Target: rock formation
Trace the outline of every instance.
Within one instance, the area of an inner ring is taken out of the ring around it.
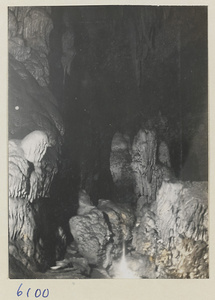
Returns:
[[[111,265],[113,259],[117,257],[121,252],[122,245],[124,241],[128,241],[132,239],[132,235],[131,235],[135,220],[133,211],[129,205],[119,204],[115,204],[109,200],[104,200],[100,199],[99,202],[98,207],[93,206],[88,195],[82,191],[79,194],[79,201],[78,216],[75,216],[70,219],[70,229],[73,236],[79,252],[82,256],[86,258],[89,264],[95,265],[106,268]]]
[[[58,169],[58,161],[64,128],[62,120],[57,107],[57,102],[47,87],[49,80],[49,69],[47,57],[49,50],[49,34],[53,27],[49,14],[50,10],[44,7],[10,7],[9,12],[9,87],[9,244],[10,262],[15,258],[30,271],[45,270],[48,266],[46,241],[50,225],[46,213],[41,213],[41,207],[43,211],[49,200],[49,192],[53,178]],[[58,231],[57,227],[50,231]],[[63,234],[60,238],[63,244]]]
[[[167,144],[163,141],[158,143],[154,130],[141,129],[134,138],[132,146],[130,150],[126,141],[121,134],[117,133],[113,139],[111,157],[111,171],[115,185],[122,188],[124,183],[122,175],[122,171],[126,161],[126,169],[132,166],[133,176],[137,201],[136,206],[136,223],[133,229],[132,236],[132,245],[134,248],[134,252],[127,256],[127,264],[133,268],[136,275],[142,277],[147,277],[139,263],[139,272],[133,266],[134,262],[139,259],[148,262],[148,267],[158,270],[149,276],[153,278],[208,278],[208,223],[207,184],[203,182],[199,183],[180,182],[176,180],[171,169],[170,156]],[[113,275],[117,268],[117,264],[121,263],[119,258],[119,261],[114,261],[110,271]],[[116,166],[114,165],[116,154],[118,150],[120,154]],[[125,160],[125,150],[127,155],[131,154],[131,160]],[[108,211],[110,215],[109,219],[113,218],[113,212]],[[130,178],[132,178],[132,172],[130,172]],[[121,228],[120,222],[117,227]],[[118,228],[118,237],[120,231]],[[141,255],[145,257],[141,259]]]
[[[170,183],[164,182],[158,194],[156,201],[149,205],[143,205],[141,209],[137,208],[137,222],[133,234],[133,245],[138,253],[146,254],[152,257],[158,268],[158,273],[161,278],[208,278],[208,214],[207,191],[207,183],[201,182],[192,182],[194,183],[184,182]]]
[[[50,184],[54,175],[57,171],[56,164],[50,165],[43,161],[42,160],[46,152],[48,146],[51,146],[51,143],[49,143],[47,135],[42,131],[36,130],[27,135],[23,140],[14,140],[16,139],[9,140],[9,196],[13,198],[26,198],[31,202],[37,198],[42,197],[47,197],[49,193]],[[47,177],[49,180],[45,180]]]
[[[144,130],[140,130],[134,139],[132,146],[132,168],[135,175],[135,193],[138,197],[144,195],[148,200],[146,201],[150,202],[155,199],[152,198],[152,193],[151,184],[153,180],[153,168],[156,162],[156,157],[157,143],[155,133],[150,131]]]
[[[132,239],[132,231],[131,233],[135,221],[134,212],[130,205],[125,203],[113,203],[112,201],[108,200],[100,199],[98,205],[98,209],[100,210],[108,216],[107,222],[109,223],[112,234],[113,244],[121,249],[122,245],[124,241],[128,241]]]
[[[111,232],[109,231],[108,226],[105,221],[103,214],[97,208],[92,208],[91,210],[80,216],[75,216],[70,219],[70,229],[78,248],[80,254],[84,256],[87,260],[89,264],[96,265],[101,265],[104,263],[106,256],[108,252],[107,249],[107,245],[109,241]]]
[[[158,144],[157,138],[155,131],[147,129],[140,129],[135,137],[131,146],[129,137],[118,132],[113,136],[110,158],[110,168],[113,179],[115,185],[117,201],[130,202],[130,203],[135,202],[141,197],[141,201],[150,202],[155,201],[157,193],[162,184],[163,180],[168,181],[173,179],[173,173],[171,169],[170,156],[167,144],[163,141]]]
[[[53,24],[50,17],[50,9],[43,7],[9,7],[9,53],[17,60],[23,63],[28,71],[30,72],[41,86],[46,86],[49,82],[49,68],[48,64],[47,55],[49,51],[49,37],[50,33],[53,28]]]

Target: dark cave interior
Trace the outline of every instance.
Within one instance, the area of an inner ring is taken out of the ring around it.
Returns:
[[[51,19],[54,27],[50,32],[48,44],[49,50],[47,56],[49,67],[49,82],[47,86],[56,99],[56,107],[62,118],[65,134],[56,142],[60,145],[59,156],[57,160],[58,170],[51,185],[50,196],[44,203],[42,196],[38,201],[38,208],[33,208],[41,217],[38,221],[38,232],[44,241],[45,259],[50,266],[54,263],[57,244],[56,230],[60,225],[65,232],[67,245],[72,239],[68,223],[70,218],[76,214],[78,207],[78,194],[81,189],[85,190],[94,205],[98,205],[99,199],[108,199],[117,203],[117,195],[110,169],[111,144],[115,133],[119,132],[129,136],[132,143],[136,135],[141,128],[155,131],[157,140],[165,142],[169,149],[173,180],[197,182],[208,181],[208,58],[207,37],[207,7],[199,6],[128,6],[89,6],[51,7]],[[32,125],[29,115],[34,104],[25,102],[26,96],[21,92],[20,98],[14,97],[19,84],[16,78],[11,76],[11,87],[9,87],[9,139],[21,139],[30,132],[41,127]],[[42,102],[49,95],[46,89],[42,95],[38,86],[38,94]],[[57,154],[55,152],[48,152],[47,157]],[[14,111],[14,107],[19,107],[19,111]]]
[[[189,7],[154,7],[106,6],[104,7],[52,7],[52,13],[54,28],[50,35],[50,52],[49,56],[50,70],[50,88],[57,99],[65,127],[65,133],[62,154],[62,159],[67,163],[67,169],[58,190],[64,190],[65,198],[69,199],[71,191],[71,182],[74,182],[74,189],[85,188],[95,203],[101,198],[113,199],[113,185],[109,163],[112,137],[116,131],[127,133],[133,138],[141,126],[151,120],[157,122],[158,137],[166,141],[170,149],[171,163],[177,178],[184,180],[198,181],[207,180],[207,38],[207,8]],[[72,35],[72,44],[74,55],[70,68],[70,74],[64,71],[61,63],[62,51],[61,43],[62,35],[69,31]],[[205,142],[205,147],[201,149],[190,150],[194,137],[199,133]],[[159,116],[163,116],[165,125],[159,124]],[[145,27],[141,27],[142,17],[145,21]],[[200,161],[197,153],[202,151]],[[146,38],[148,45],[143,45]],[[81,171],[82,164],[86,171]]]

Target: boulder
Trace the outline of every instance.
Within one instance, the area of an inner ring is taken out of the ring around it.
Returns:
[[[106,256],[108,253],[107,248],[109,241],[111,233],[108,228],[108,226],[105,221],[103,213],[96,208],[91,207],[93,208],[85,214],[77,216],[72,217],[69,222],[71,232],[76,243],[80,254],[87,259],[88,263],[94,265],[101,265],[105,262]]]

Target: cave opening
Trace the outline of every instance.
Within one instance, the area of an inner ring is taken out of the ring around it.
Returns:
[[[207,8],[203,6],[86,6],[9,8],[9,51],[10,55],[9,74],[9,137],[12,151],[21,145],[16,140],[22,140],[21,148],[29,151],[26,136],[37,130],[37,137],[42,139],[40,131],[46,131],[49,141],[43,158],[30,160],[24,150],[24,157],[27,161],[24,176],[28,180],[25,188],[37,202],[31,200],[36,224],[36,243],[40,244],[32,252],[33,258],[39,252],[49,267],[59,260],[69,260],[72,265],[81,265],[84,270],[79,277],[90,275],[86,261],[70,260],[66,247],[78,239],[77,230],[84,230],[73,217],[87,216],[112,232],[104,245],[100,242],[101,249],[105,248],[104,268],[112,268],[112,273],[117,264],[112,263],[113,252],[117,260],[121,254],[122,242],[126,242],[127,252],[136,249],[129,262],[133,267],[140,254],[143,262],[141,266],[149,271],[151,278],[155,278],[159,272],[165,277],[158,267],[166,262],[156,263],[156,272],[152,270],[152,263],[165,249],[164,245],[159,249],[159,218],[152,227],[149,220],[151,215],[161,213],[156,199],[164,200],[158,192],[162,185],[166,194],[172,194],[172,184],[176,185],[175,189],[181,194],[181,182],[190,182],[185,184],[188,193],[199,196],[206,189],[199,186],[208,180],[208,103]],[[163,229],[162,238],[171,249],[172,235]],[[101,266],[99,258],[92,255],[88,260],[89,266]],[[170,222],[177,223],[179,211],[172,202],[171,210],[176,212],[175,220]],[[116,225],[122,226],[124,238],[118,236]],[[9,204],[14,209],[20,205],[23,216],[25,209],[22,204]],[[167,278],[177,278],[177,274],[169,272]],[[37,83],[25,73],[24,68],[31,73]],[[48,98],[53,104],[52,108],[45,104]],[[190,269],[183,277],[192,278]],[[99,209],[102,215],[96,211],[90,212],[93,206]],[[73,243],[69,251],[76,254]],[[187,216],[189,225],[196,223]],[[151,245],[150,251],[146,246],[149,238]],[[22,80],[27,78],[27,82],[23,87]],[[111,219],[120,218],[119,224]],[[85,259],[86,253],[78,248]],[[42,185],[47,187],[48,192],[43,191]],[[14,187],[11,197],[17,194]],[[126,226],[130,227],[132,233],[128,233]],[[205,255],[205,243],[201,248]],[[15,198],[22,197],[21,191]],[[149,254],[150,262],[144,256]],[[142,278],[148,277],[140,272]],[[202,208],[200,214],[207,211]],[[149,237],[148,232],[155,232]],[[44,168],[47,172],[42,176]],[[195,242],[199,242],[198,238],[194,238]],[[166,196],[169,202],[173,201]]]

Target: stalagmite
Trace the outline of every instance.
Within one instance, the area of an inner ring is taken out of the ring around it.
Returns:
[[[152,191],[151,186],[153,170],[156,160],[156,155],[157,143],[154,131],[140,130],[134,139],[132,146],[132,168],[135,175],[136,186],[135,191],[137,197],[141,196],[145,196],[148,200],[146,201],[150,202],[156,199],[152,199]]]

